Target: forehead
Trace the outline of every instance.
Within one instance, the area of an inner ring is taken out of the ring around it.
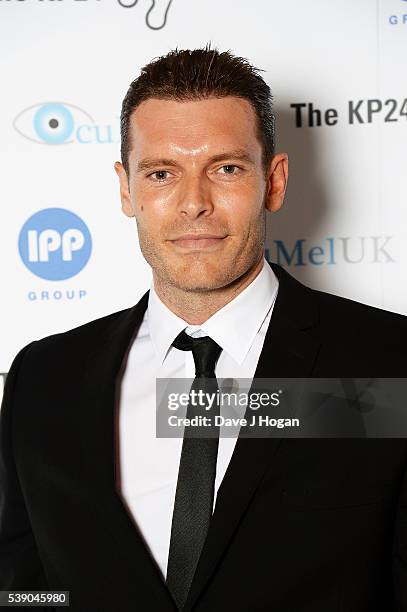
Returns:
[[[247,100],[232,96],[220,98],[209,98],[201,100],[185,101],[166,100],[151,98],[140,104],[133,112],[130,119],[130,154],[136,158],[155,152],[187,152],[197,154],[201,151],[209,154],[229,149],[244,148],[257,156],[261,153],[261,146],[257,137],[257,124],[255,111]]]

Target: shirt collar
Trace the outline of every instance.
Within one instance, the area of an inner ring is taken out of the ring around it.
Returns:
[[[195,330],[201,330],[221,346],[237,363],[242,364],[262,324],[274,302],[278,289],[278,281],[270,265],[263,258],[263,266],[260,272],[252,282],[240,293],[236,297],[215,313],[201,325],[190,325],[170,310],[160,299],[155,291],[153,281],[151,281],[147,313],[147,320],[150,334],[160,365],[164,362],[169,349],[176,336],[183,330],[187,328],[187,332],[191,334]]]

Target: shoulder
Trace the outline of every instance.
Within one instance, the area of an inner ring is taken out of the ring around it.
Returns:
[[[327,371],[334,370],[333,364],[341,363],[345,372],[358,372],[358,376],[366,375],[381,377],[407,377],[407,316],[391,312],[367,305],[359,302],[320,291],[312,290],[313,297],[318,306],[318,333],[321,344],[321,350],[319,356],[320,367]]]
[[[128,308],[104,316],[63,332],[53,334],[32,342],[22,348],[15,358],[12,365],[12,369],[24,362],[28,361],[32,364],[38,364],[42,367],[46,367],[46,362],[56,359],[66,362],[74,358],[78,363],[88,354],[88,350],[104,337],[108,335],[110,330],[114,328],[132,309]]]
[[[358,301],[315,289],[299,281],[280,265],[273,263],[269,263],[281,284],[277,298],[280,303],[280,308],[295,320],[304,321],[312,320],[322,326],[326,332],[330,330],[339,332],[346,335],[350,333],[366,332],[387,333],[400,333],[403,337],[407,332],[407,316],[362,303]]]
[[[336,376],[339,371],[342,376],[357,376],[394,377],[407,377],[407,317],[376,307],[364,304],[358,301],[311,288],[297,280],[279,265],[271,264],[281,283],[282,295],[280,301],[280,315],[288,316],[318,343],[319,349],[315,369],[315,375],[324,376]]]
[[[348,330],[356,331],[357,328],[362,331],[374,333],[399,333],[403,335],[407,335],[407,316],[375,307],[350,299],[325,292],[311,289],[315,301],[318,306],[320,325],[327,327],[332,326],[343,331]]]

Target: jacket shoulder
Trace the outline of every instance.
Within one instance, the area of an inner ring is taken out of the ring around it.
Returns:
[[[95,319],[63,332],[53,334],[32,342],[21,350],[29,349],[31,357],[38,357],[44,355],[52,355],[54,350],[68,352],[72,349],[78,350],[87,346],[91,346],[95,340],[99,339],[104,335],[132,310],[128,308]]]
[[[318,304],[318,315],[319,321],[318,332],[321,343],[321,350],[319,354],[319,368],[323,373],[340,371],[342,376],[356,376],[395,377],[407,377],[407,316],[387,311],[346,298],[337,296],[321,291],[312,290],[314,297]]]
[[[378,332],[382,330],[404,333],[407,334],[407,316],[369,305],[347,298],[322,291],[311,290],[318,305],[321,324],[334,324],[338,327],[344,325],[351,325],[353,329],[356,325],[360,328]]]

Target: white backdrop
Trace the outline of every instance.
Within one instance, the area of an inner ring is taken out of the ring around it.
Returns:
[[[290,162],[289,188],[283,210],[268,218],[268,257],[286,266],[293,275],[311,286],[407,315],[407,201],[406,197],[407,121],[407,0],[283,0],[200,0],[138,0],[0,0],[1,89],[0,140],[0,258],[2,270],[0,373],[6,373],[16,352],[31,340],[68,329],[108,313],[133,305],[148,288],[151,273],[139,250],[135,222],[121,214],[118,186],[112,163],[119,158],[119,114],[123,95],[144,64],[175,47],[190,48],[211,44],[243,56],[262,69],[275,97],[278,150],[288,151]]]

